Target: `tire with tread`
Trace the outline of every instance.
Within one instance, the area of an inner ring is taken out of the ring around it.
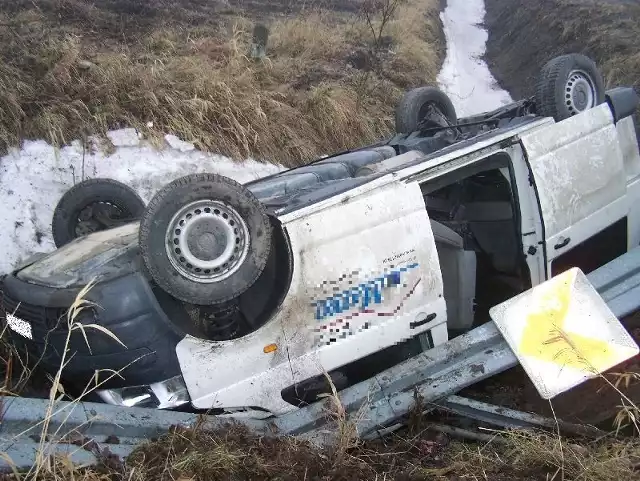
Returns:
[[[595,63],[590,58],[580,54],[566,54],[554,58],[545,64],[540,73],[536,87],[535,99],[537,112],[540,116],[553,117],[557,122],[577,114],[569,109],[567,105],[567,85],[571,73],[577,71],[583,72],[591,79],[595,92],[595,106],[605,102],[605,93],[604,80]]]
[[[144,202],[132,188],[116,180],[105,178],[94,178],[82,181],[70,188],[61,198],[55,208],[52,221],[52,233],[56,247],[60,247],[77,238],[76,229],[80,212],[88,206],[95,203],[104,202],[112,204],[118,207],[126,218],[136,219],[140,217],[144,211],[145,206]]]
[[[264,269],[271,251],[271,224],[263,206],[255,196],[240,184],[229,178],[215,174],[193,174],[175,180],[159,191],[150,202],[142,216],[139,237],[139,246],[144,263],[153,280],[166,292],[181,301],[196,305],[210,305],[222,303],[236,298],[254,284]],[[199,282],[186,277],[173,267],[166,250],[166,233],[173,216],[186,205],[201,200],[213,200],[222,202],[235,210],[246,224],[249,236],[248,252],[242,264],[226,278],[213,282]]]
[[[410,133],[416,131],[424,115],[424,108],[430,104],[435,104],[446,118],[453,124],[457,123],[457,115],[453,104],[448,96],[440,90],[434,87],[426,86],[413,89],[405,93],[396,107],[395,120],[397,133]]]

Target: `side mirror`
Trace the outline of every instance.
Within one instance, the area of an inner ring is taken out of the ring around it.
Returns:
[[[606,100],[612,112],[615,123],[625,118],[634,114],[640,102],[640,98],[633,88],[627,87],[617,87],[606,92],[605,95]]]

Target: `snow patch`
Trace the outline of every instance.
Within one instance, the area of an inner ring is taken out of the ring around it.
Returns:
[[[55,249],[51,231],[51,222],[55,206],[65,192],[76,183],[87,178],[110,178],[118,180],[134,188],[146,203],[163,186],[179,177],[189,174],[206,172],[224,175],[241,183],[245,183],[284,170],[282,166],[249,160],[237,163],[224,156],[197,151],[192,145],[173,136],[167,141],[173,148],[158,150],[140,138],[136,129],[122,129],[106,134],[116,148],[112,154],[86,148],[78,140],[58,150],[44,141],[26,141],[20,150],[14,149],[7,155],[0,158],[0,196],[3,204],[0,210],[0,243],[3,247],[3,254],[0,258],[0,274],[7,273],[36,252],[48,252]]]
[[[187,152],[195,150],[195,146],[191,143],[183,141],[174,135],[168,134],[165,136],[165,140],[169,146],[181,152]]]
[[[485,14],[484,0],[448,0],[446,8],[440,15],[443,24],[447,47],[447,51],[443,67],[437,79],[441,89],[450,96],[459,117],[469,116],[492,110],[512,102],[511,96],[499,87],[483,58],[489,33],[482,26]]]
[[[113,145],[117,147],[122,146],[138,146],[140,143],[140,136],[135,128],[125,128],[122,129],[111,131],[107,133],[107,136]]]

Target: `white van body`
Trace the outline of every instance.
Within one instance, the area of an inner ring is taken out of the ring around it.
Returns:
[[[392,157],[377,165],[370,181],[291,211],[284,209],[275,212],[290,241],[293,270],[289,289],[277,312],[261,328],[243,338],[218,342],[187,336],[177,344],[178,361],[194,408],[257,408],[277,415],[297,408],[282,398],[282,390],[305,380],[338,370],[347,364],[416,337],[424,350],[448,341],[450,332],[470,329],[478,320],[478,301],[482,299],[494,281],[511,294],[541,283],[568,266],[587,262],[585,272],[640,244],[640,156],[632,117],[615,122],[609,105],[605,103],[559,123],[550,118],[538,118],[522,125],[480,136],[427,156],[415,151]],[[449,195],[459,187],[465,192]]]

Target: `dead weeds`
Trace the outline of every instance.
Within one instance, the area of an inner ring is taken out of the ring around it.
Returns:
[[[113,0],[97,3],[86,0],[0,0],[0,150],[17,145],[24,139],[43,138],[57,145],[115,128],[133,126],[152,138],[171,132],[205,150],[218,152],[238,159],[250,157],[296,165],[325,154],[377,141],[391,132],[393,107],[401,92],[409,86],[434,83],[443,52],[439,30],[438,1],[400,0],[393,17],[384,25],[385,47],[376,45],[362,12],[333,11],[311,1],[293,17],[268,18],[271,30],[267,60],[258,62],[247,59],[254,11],[221,5],[227,2],[198,2],[191,0],[177,2]],[[351,53],[360,52],[374,60],[375,68],[360,70],[348,64]],[[377,26],[382,21],[376,9],[392,0],[375,0],[371,22]]]
[[[501,442],[465,443],[450,440],[445,436],[424,431],[411,437],[395,434],[385,439],[361,444],[339,458],[333,449],[322,449],[292,437],[258,437],[239,424],[231,424],[214,431],[173,427],[169,433],[150,443],[140,446],[122,464],[106,457],[99,466],[90,468],[74,466],[60,457],[48,464],[48,468],[29,475],[15,473],[5,478],[23,481],[54,481],[67,480],[90,481],[106,480],[149,481],[180,481],[247,480],[310,481],[329,480],[342,481],[386,479],[392,481],[470,480],[515,481],[565,480],[570,481],[613,481],[637,479],[640,472],[640,444],[637,439],[618,440],[610,438],[590,443],[582,443],[544,433],[516,431],[496,433]]]
[[[341,473],[334,469],[330,454],[314,449],[311,445],[298,441],[294,438],[257,438],[240,426],[230,425],[227,429],[214,432],[182,430],[178,429],[154,443],[136,450],[127,460],[127,469],[134,473],[133,480],[209,479],[276,479],[296,481],[306,479],[360,479],[359,467],[356,462],[344,466]]]
[[[608,439],[597,442],[580,444],[557,436],[538,432],[512,431],[501,435],[504,442],[499,444],[480,445],[455,443],[450,450],[451,460],[459,476],[478,479],[554,480],[611,481],[636,479],[640,474],[640,443],[636,440],[622,440]]]

